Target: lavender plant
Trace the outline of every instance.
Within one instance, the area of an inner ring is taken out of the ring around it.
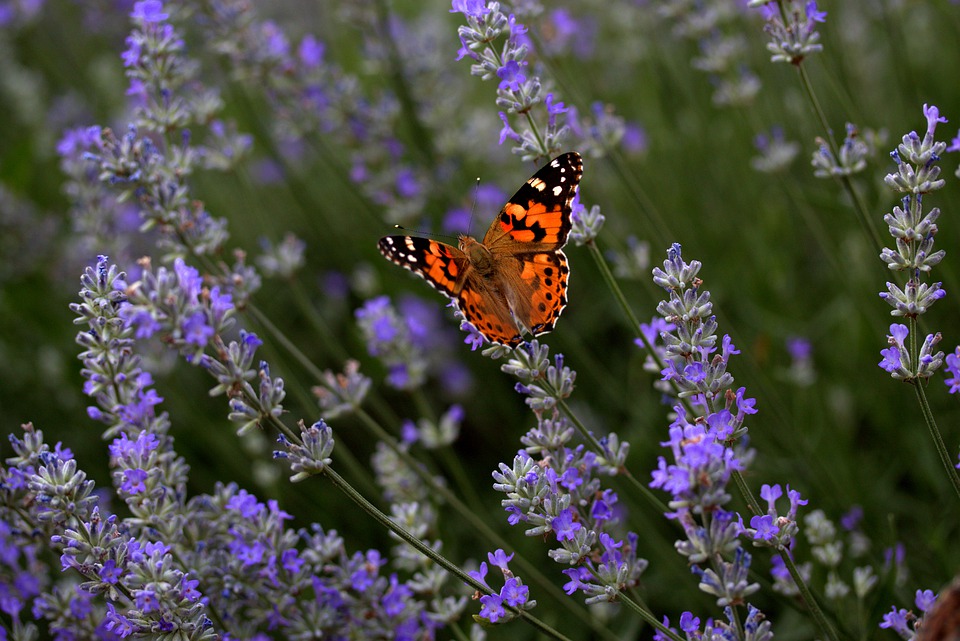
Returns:
[[[0,356],[0,400],[9,436],[0,459],[0,639],[598,638],[603,639],[939,638],[955,602],[958,463],[952,404],[960,384],[960,351],[950,327],[954,181],[950,145],[937,137],[958,101],[951,78],[953,5],[792,2],[560,3],[457,0],[448,4],[187,2],[150,0],[124,3],[0,2]],[[579,150],[586,166],[566,249],[572,272],[567,310],[552,333],[511,348],[491,344],[421,287],[375,255],[374,241],[397,223],[456,234],[493,218],[510,188],[550,157]],[[926,131],[906,134],[886,163],[882,130],[908,131],[925,96]],[[880,262],[892,272],[878,302]],[[880,211],[894,244],[882,247]],[[885,303],[895,323],[877,323]]]

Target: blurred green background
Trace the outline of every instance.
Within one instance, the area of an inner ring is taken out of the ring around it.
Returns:
[[[670,242],[681,242],[686,260],[700,259],[721,327],[742,351],[729,368],[761,410],[748,424],[757,457],[746,477],[756,492],[762,483],[787,483],[836,520],[854,505],[862,506],[874,561],[898,541],[906,546],[910,580],[875,592],[864,615],[868,637],[891,604],[911,608],[914,588],[939,588],[960,568],[957,497],[950,492],[911,390],[877,367],[891,318],[878,293],[891,278],[836,180],[814,178],[809,159],[822,132],[792,66],[770,63],[760,18],[733,3],[590,2],[565,6],[579,27],[571,42],[538,60],[560,98],[586,115],[598,100],[645,133],[645,145],[586,160],[580,200],[600,206],[608,221],[598,245],[612,260],[625,261],[634,241],[649,244],[650,261],[660,263]],[[0,32],[0,412],[7,433],[28,421],[71,448],[98,485],[108,485],[106,448],[85,410],[69,303],[76,300],[81,268],[95,261],[96,247],[80,251],[54,146],[65,128],[98,123],[122,131],[128,118],[122,62],[129,4],[45,1],[34,14],[18,2]],[[205,83],[222,91],[227,117],[255,138],[250,159],[228,172],[201,172],[190,178],[192,196],[229,221],[230,245],[256,255],[262,238],[278,243],[290,231],[307,242],[307,264],[292,283],[266,281],[253,300],[319,368],[343,369],[343,353],[360,360],[388,411],[377,415],[394,432],[402,419],[421,416],[414,400],[383,385],[384,369],[368,355],[352,313],[373,295],[416,295],[441,308],[447,301],[376,253],[376,239],[397,223],[347,180],[353,151],[321,131],[306,135],[299,155],[278,157],[270,102],[256,82],[237,77],[201,36],[202,3],[186,4],[185,39]],[[321,3],[280,2],[258,9],[296,42],[308,32],[326,44],[326,58],[357,79],[360,94],[374,98],[397,88],[390,62],[379,48],[390,38],[363,26],[382,9],[392,16],[413,101],[424,110],[433,156],[425,155],[423,133],[401,118],[396,134],[410,149],[406,160],[430,171],[443,165],[446,181],[429,184],[423,210],[402,221],[415,229],[438,230],[447,210],[471,206],[475,177],[510,194],[536,169],[499,144],[494,84],[469,75],[468,60],[456,61],[458,16],[443,3]],[[922,104],[935,104],[950,121],[937,134],[949,143],[960,121],[958,5],[947,1],[820,2],[829,15],[820,28],[824,50],[803,62],[837,139],[848,122],[885,137],[865,170],[852,179],[886,241],[883,217],[899,200],[881,179],[894,168],[887,154],[905,132],[925,129]],[[579,373],[572,406],[597,434],[615,431],[631,444],[630,469],[648,480],[669,423],[630,329],[585,248],[567,248],[572,270],[568,309],[547,341]],[[237,439],[223,399],[207,397],[207,374],[161,354],[147,360],[172,419],[178,451],[191,464],[191,492],[209,492],[216,481],[236,481],[262,498],[277,497],[301,527],[315,520],[346,535],[350,550],[386,545],[387,536],[319,480],[292,486],[271,459],[272,434]],[[455,400],[467,410],[456,452],[482,501],[476,508],[527,556],[561,579],[540,542],[507,527],[489,472],[520,448],[519,437],[535,423],[508,376],[452,335],[450,356],[472,370],[473,387],[457,399],[427,390],[435,414]],[[647,506],[633,501],[625,525],[641,534],[641,555],[651,560],[643,592],[654,612],[677,617],[683,608],[720,616],[671,548],[678,531]],[[941,161],[947,186],[924,201],[943,210],[937,247],[948,251],[932,280],[942,280],[949,295],[921,320],[922,333],[942,331],[947,353],[958,341],[958,185],[954,153]],[[761,88],[750,104],[723,107],[713,100],[721,76],[695,69],[706,36],[719,34],[737,39],[741,47],[730,68],[755,74]],[[308,389],[316,383],[251,319],[242,322],[266,339],[262,354],[287,384],[289,418],[317,419]],[[776,126],[800,152],[780,173],[761,173],[751,167],[755,136]],[[351,480],[361,484],[373,445],[359,423],[347,416],[332,423],[338,438],[334,460],[349,451],[360,463]],[[643,262],[619,280],[637,316],[648,322],[660,298]],[[927,391],[951,453],[958,451],[957,403],[937,377]],[[453,559],[482,556],[488,548],[454,519],[441,520],[446,553]],[[765,593],[756,599],[784,639],[808,635],[789,605]],[[786,340],[795,335],[812,342],[815,378],[804,385],[791,376]],[[534,41],[551,43],[552,7],[527,21]],[[323,340],[296,297],[301,291],[335,340]],[[704,35],[690,27],[719,6],[726,12]],[[263,166],[283,161],[282,180],[264,181]],[[481,231],[496,212],[476,211],[472,229]],[[329,279],[341,276],[350,288],[334,293]],[[757,552],[755,567],[765,574],[767,555]],[[854,617],[840,604],[833,604],[842,620]],[[449,310],[442,310],[448,329],[457,327]],[[515,625],[509,633],[522,637],[530,631]],[[549,600],[538,614],[550,622]]]

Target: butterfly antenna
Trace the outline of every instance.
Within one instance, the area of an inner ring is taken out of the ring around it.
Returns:
[[[395,223],[394,228],[401,231],[429,238],[438,239],[445,239],[455,242],[459,241],[456,237],[448,234],[442,234],[407,228]]]
[[[474,218],[475,213],[478,200],[478,193],[481,180],[479,176],[476,179],[473,201],[471,207],[467,233],[469,236],[472,231],[472,225]]]

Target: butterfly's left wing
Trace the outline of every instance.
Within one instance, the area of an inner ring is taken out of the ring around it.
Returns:
[[[496,255],[514,255],[518,253],[557,250],[565,244],[571,227],[570,213],[572,201],[576,194],[583,169],[581,156],[575,152],[570,152],[557,157],[539,170],[510,198],[486,233],[482,243]]]
[[[456,247],[430,239],[410,236],[389,236],[379,239],[378,246],[380,252],[389,260],[421,276],[433,287],[450,298],[457,300],[470,268],[469,261],[464,253]]]

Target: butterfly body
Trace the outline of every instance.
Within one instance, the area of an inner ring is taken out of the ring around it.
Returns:
[[[567,301],[566,293],[569,276],[568,262],[561,249],[565,243],[571,226],[571,207],[582,173],[582,162],[578,153],[570,152],[551,161],[526,182],[501,210],[488,229],[482,241],[461,234],[457,247],[431,239],[408,236],[388,236],[379,240],[379,249],[386,258],[418,274],[442,293],[455,301],[463,316],[491,342],[514,346],[522,342],[522,332],[538,335],[552,330]]]

